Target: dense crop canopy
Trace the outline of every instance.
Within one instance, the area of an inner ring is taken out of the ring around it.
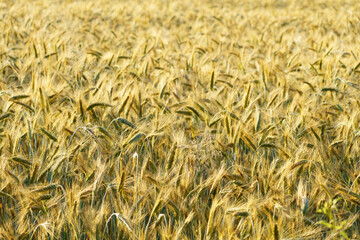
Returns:
[[[359,225],[360,189],[360,143],[359,139],[360,103],[360,4],[356,1],[286,1],[276,0],[214,1],[206,0],[100,1],[6,0],[0,3],[0,238],[7,239],[315,239],[360,238]]]

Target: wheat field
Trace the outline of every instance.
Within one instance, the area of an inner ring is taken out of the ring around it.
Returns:
[[[286,1],[276,0],[234,1],[186,0],[110,1],[5,0],[0,3],[0,231],[1,239],[216,239],[360,239],[360,138],[359,124],[360,118],[360,4],[356,1]]]

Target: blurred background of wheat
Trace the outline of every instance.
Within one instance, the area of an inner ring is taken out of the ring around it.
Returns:
[[[18,0],[0,2],[0,236],[4,239],[334,239],[342,238],[359,239],[359,209],[360,201],[359,176],[360,60],[360,6],[357,1],[166,1],[162,0],[146,1],[33,1]]]

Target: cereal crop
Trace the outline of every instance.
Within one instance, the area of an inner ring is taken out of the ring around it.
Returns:
[[[360,239],[360,182],[360,4],[356,1],[245,0],[199,1],[181,0],[111,1],[4,0],[0,2],[0,239],[202,239]]]

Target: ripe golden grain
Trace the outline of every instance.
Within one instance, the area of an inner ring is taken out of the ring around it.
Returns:
[[[9,239],[245,239],[304,239],[339,238],[360,239],[358,211],[360,203],[359,159],[360,95],[360,70],[358,13],[360,8],[356,0],[282,1],[277,0],[173,1],[154,0],[150,1],[45,1],[5,0],[0,7],[0,238]],[[328,202],[334,203],[328,210]]]

